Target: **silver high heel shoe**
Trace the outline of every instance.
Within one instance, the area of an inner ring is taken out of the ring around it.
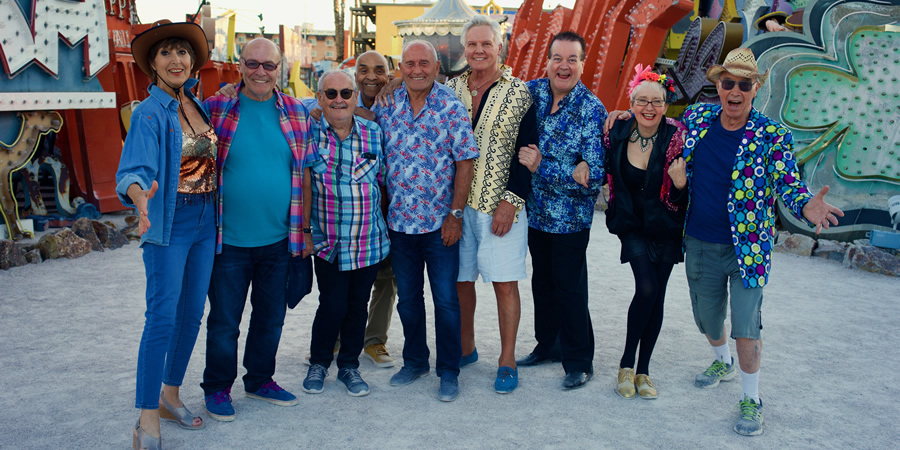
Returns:
[[[159,411],[160,419],[162,420],[176,423],[180,428],[191,430],[199,430],[205,428],[206,424],[201,418],[202,423],[198,426],[193,425],[194,419],[196,416],[183,406],[179,408],[174,407],[166,401],[164,395],[161,394],[159,401]]]
[[[133,433],[133,448],[136,450],[161,450],[161,437],[152,437],[143,430],[140,426],[140,418],[138,418]]]

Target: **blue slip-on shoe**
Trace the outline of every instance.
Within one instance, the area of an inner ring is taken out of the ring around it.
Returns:
[[[399,386],[411,384],[413,381],[429,372],[429,368],[412,368],[404,365],[398,372],[391,377],[390,381],[390,385],[395,386]]]
[[[518,378],[517,369],[506,366],[498,367],[495,383],[495,392],[502,394],[506,394],[510,393],[518,387]]]
[[[205,405],[209,416],[216,420],[224,422],[235,421],[235,411],[232,405],[232,400],[230,394],[230,387],[222,391],[219,391],[211,395],[205,396]]]
[[[323,365],[315,364],[310,366],[306,377],[302,383],[301,388],[304,392],[311,394],[317,394],[323,392],[324,386],[324,381],[328,374],[327,370]]]
[[[362,378],[358,368],[343,368],[339,370],[337,377],[338,380],[346,386],[349,395],[357,397],[364,396],[369,394],[369,386]]]
[[[441,375],[440,385],[438,395],[438,400],[445,402],[450,402],[456,399],[459,393],[458,378],[457,374],[446,372]]]
[[[297,397],[282,388],[274,381],[270,381],[262,386],[255,392],[246,392],[247,397],[266,401],[278,406],[296,406],[299,402]]]
[[[477,348],[475,348],[472,353],[461,357],[459,367],[461,368],[470,364],[474,363],[478,361],[478,355]]]

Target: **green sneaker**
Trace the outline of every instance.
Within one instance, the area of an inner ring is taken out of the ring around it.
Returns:
[[[757,403],[748,397],[746,397],[739,402],[736,408],[740,410],[740,415],[733,429],[736,433],[747,436],[754,436],[763,433],[763,419],[762,410],[763,406],[761,400]]]
[[[711,389],[717,387],[720,381],[728,381],[733,379],[736,375],[736,370],[733,358],[731,364],[726,364],[717,359],[712,363],[710,367],[700,374],[696,375],[695,380],[695,386],[704,389]]]

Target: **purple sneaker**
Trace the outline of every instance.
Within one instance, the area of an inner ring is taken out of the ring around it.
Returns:
[[[246,392],[247,397],[266,401],[279,406],[294,406],[299,403],[298,399],[294,395],[280,387],[275,381],[270,381],[254,392]]]

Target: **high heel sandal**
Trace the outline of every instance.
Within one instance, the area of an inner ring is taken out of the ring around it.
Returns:
[[[146,433],[140,426],[140,418],[138,418],[133,433],[133,448],[136,450],[161,450],[161,437],[153,437]]]
[[[159,401],[159,411],[160,419],[162,420],[176,423],[180,428],[191,430],[199,430],[205,428],[206,423],[202,419],[202,418],[191,413],[187,408],[183,406],[179,408],[174,407],[166,401],[164,395],[161,394]],[[200,426],[194,426],[193,423],[195,418],[200,418],[201,422]]]

